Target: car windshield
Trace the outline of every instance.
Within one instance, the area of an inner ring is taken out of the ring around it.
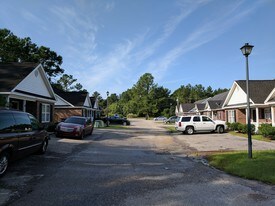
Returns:
[[[63,122],[67,123],[71,123],[84,125],[85,123],[85,119],[83,118],[71,117],[69,118],[68,118]]]

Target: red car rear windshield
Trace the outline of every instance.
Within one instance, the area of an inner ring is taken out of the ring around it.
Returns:
[[[74,117],[69,117],[71,118],[68,118],[63,122],[68,123],[79,124],[84,125],[86,121],[84,120],[86,119]]]

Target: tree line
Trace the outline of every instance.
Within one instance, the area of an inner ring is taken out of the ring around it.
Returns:
[[[206,88],[200,84],[193,86],[191,84],[183,85],[172,93],[169,89],[160,86],[154,82],[154,77],[149,73],[144,73],[133,86],[120,94],[111,93],[108,99],[108,112],[111,114],[119,114],[125,116],[130,115],[140,117],[145,117],[163,115],[167,117],[173,115],[178,100],[181,103],[192,103],[198,100],[213,96],[222,92],[227,91],[227,89],[221,89],[213,90],[210,85]],[[65,91],[87,91],[83,87],[72,75],[64,73],[65,69],[62,66],[63,60],[61,56],[47,47],[43,46],[39,46],[32,42],[29,37],[23,38],[18,37],[9,30],[7,29],[0,29],[0,63],[17,62],[33,62],[42,64],[51,84],[55,87]],[[107,99],[102,98],[99,92],[95,91],[92,96],[98,98],[100,106],[106,114],[107,104]],[[55,80],[56,76],[60,79]],[[2,101],[0,97],[0,103]]]
[[[154,82],[154,78],[151,73],[146,73],[140,77],[136,84],[135,84],[129,89],[125,91],[118,95],[114,93],[108,97],[108,112],[111,114],[120,114],[124,116],[149,117],[157,116],[162,115],[168,117],[174,115],[175,108],[177,104],[177,100],[180,103],[194,103],[194,102],[205,98],[212,97],[217,94],[228,91],[228,89],[220,89],[213,90],[211,86],[206,87],[206,88],[199,84],[192,86],[191,84],[183,85],[172,93],[169,89],[160,86]],[[92,96],[98,97],[100,101],[100,106],[105,109],[105,114],[107,107],[107,99],[102,99],[99,93],[95,92]]]

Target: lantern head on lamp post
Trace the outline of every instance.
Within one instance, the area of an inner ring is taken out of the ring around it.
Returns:
[[[252,51],[252,50],[254,46],[250,45],[248,44],[250,43],[245,43],[245,45],[244,46],[240,48],[244,56],[248,57]]]
[[[252,50],[254,46],[250,45],[247,43],[242,47],[240,49],[245,57],[246,57],[246,83],[247,101],[247,125],[248,143],[248,158],[252,159],[252,146],[251,129],[251,125],[250,108],[250,102],[249,85],[249,72],[248,61],[248,57],[252,51]]]

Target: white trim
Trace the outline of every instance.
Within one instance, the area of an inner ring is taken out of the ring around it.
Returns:
[[[272,107],[271,108],[271,114],[272,126],[275,126],[275,113],[274,115],[275,111],[275,106],[274,106]]]
[[[41,101],[50,103],[54,103],[57,101],[53,100],[44,98],[37,97],[30,95],[28,95],[16,92],[13,92],[9,94],[9,98],[15,98],[23,100],[32,101]]]
[[[255,131],[257,132],[258,131],[259,123],[259,107],[256,107],[256,118]]]
[[[264,102],[265,104],[269,104],[271,103],[267,103],[271,98],[274,94],[275,97],[275,87],[268,96]],[[274,103],[275,103],[275,102],[274,101]]]
[[[230,108],[228,107],[233,108],[230,106],[226,106],[229,102],[237,87],[245,93],[245,95],[247,95],[246,91],[243,90],[242,87],[241,88],[235,80],[224,102],[222,106],[222,108],[228,108],[226,107]],[[249,103],[255,105],[255,103],[254,102],[251,98],[249,99],[251,103]],[[237,107],[239,106],[232,106],[236,108]]]
[[[69,105],[72,107],[76,107],[74,105],[64,99],[60,96],[56,94],[54,95],[56,96]],[[55,107],[57,107],[59,106],[55,104]],[[56,97],[54,98],[58,99]]]

